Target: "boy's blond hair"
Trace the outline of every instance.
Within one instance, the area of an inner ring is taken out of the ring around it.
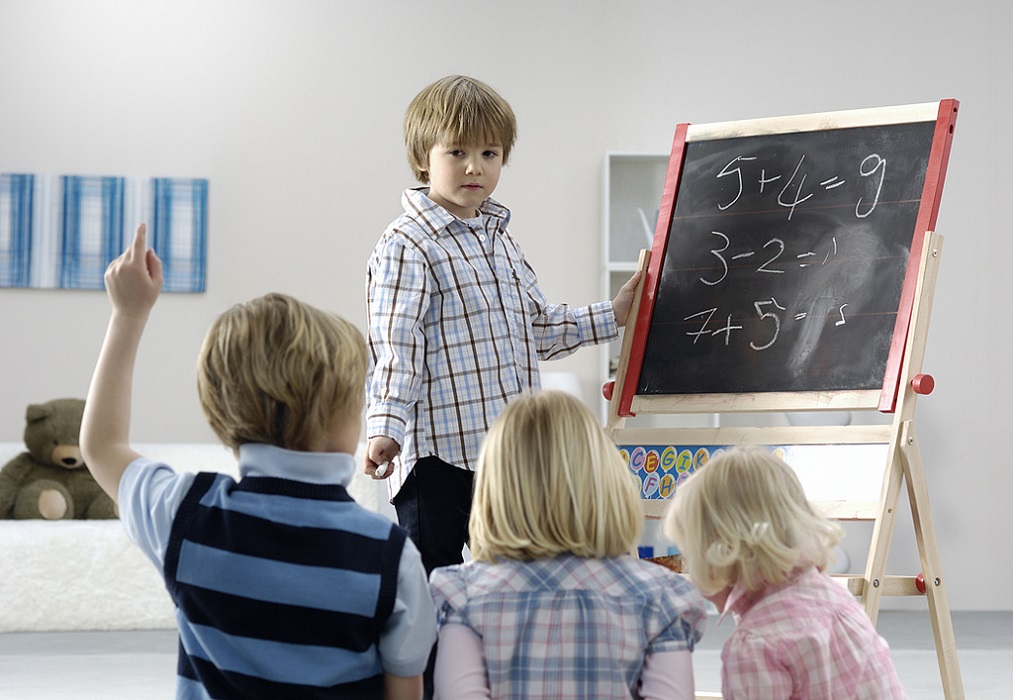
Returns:
[[[814,565],[823,571],[833,560],[834,548],[842,537],[841,528],[816,511],[807,499],[795,472],[784,462],[764,448],[749,447],[732,449],[715,457],[678,487],[664,524],[665,533],[679,545],[690,577],[704,595],[712,595],[740,581],[747,591],[755,591],[789,581],[798,567]]]
[[[589,410],[577,398],[557,390],[523,395],[512,401],[494,423],[483,444],[476,473],[475,494],[469,524],[471,553],[475,560],[535,560],[564,553],[597,558],[616,556],[629,552],[639,539],[644,525],[637,488],[619,452]]]
[[[416,179],[423,183],[428,183],[429,153],[434,145],[442,142],[472,145],[494,140],[503,148],[502,161],[505,166],[516,137],[516,119],[510,105],[494,90],[483,82],[466,76],[452,75],[438,80],[424,88],[412,101],[406,111],[404,119],[404,133],[408,159]]]
[[[342,318],[276,292],[230,308],[213,323],[205,338],[198,360],[197,377],[199,400],[212,429],[225,445],[235,450],[243,443],[263,443],[305,452],[339,420],[361,421],[364,399],[367,352],[362,333]]]

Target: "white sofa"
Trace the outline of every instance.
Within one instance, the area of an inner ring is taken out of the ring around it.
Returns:
[[[170,629],[174,627],[171,602],[157,570],[126,537],[118,520],[84,521],[0,520],[0,632],[25,631],[153,629]],[[143,454],[165,461],[176,469],[215,471],[237,474],[235,459],[229,450],[218,444],[137,444],[136,449]],[[393,510],[386,501],[385,486],[358,473],[349,490],[352,496],[364,506],[393,518]],[[26,448],[21,443],[0,443],[0,467]]]

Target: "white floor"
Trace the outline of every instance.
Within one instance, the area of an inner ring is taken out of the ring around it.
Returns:
[[[0,698],[7,700],[161,700],[173,697],[176,644],[175,632],[169,630],[124,632],[0,633]],[[1013,700],[1013,612],[957,612],[952,615],[965,694],[969,700]],[[928,612],[887,612],[880,612],[878,628],[890,643],[894,662],[912,700],[932,700],[944,698]],[[693,657],[698,690],[719,691],[719,649],[731,629],[730,621],[718,627],[711,627]]]
[[[965,699],[970,700],[1013,700],[1013,612],[954,612],[952,616]],[[940,700],[944,697],[929,612],[913,612],[881,611],[878,617],[877,628],[890,644],[892,658],[899,675],[911,700]],[[730,620],[717,627],[711,626],[702,643],[693,654],[697,689],[703,691],[720,691],[720,648],[732,629]]]

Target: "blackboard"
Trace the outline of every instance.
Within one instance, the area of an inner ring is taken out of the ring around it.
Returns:
[[[678,129],[647,280],[637,322],[624,395],[631,396],[878,391],[891,395],[902,357],[917,263],[912,257],[926,231],[934,227],[956,111],[956,100],[921,105],[761,121],[761,128],[735,122],[699,130],[708,136],[689,140],[687,124]],[[775,129],[778,123],[791,125],[781,133]]]

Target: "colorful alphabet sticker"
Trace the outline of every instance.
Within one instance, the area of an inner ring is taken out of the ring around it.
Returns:
[[[672,498],[680,484],[712,458],[727,448],[723,446],[638,445],[620,445],[620,451],[638,485],[642,498],[662,500]]]

